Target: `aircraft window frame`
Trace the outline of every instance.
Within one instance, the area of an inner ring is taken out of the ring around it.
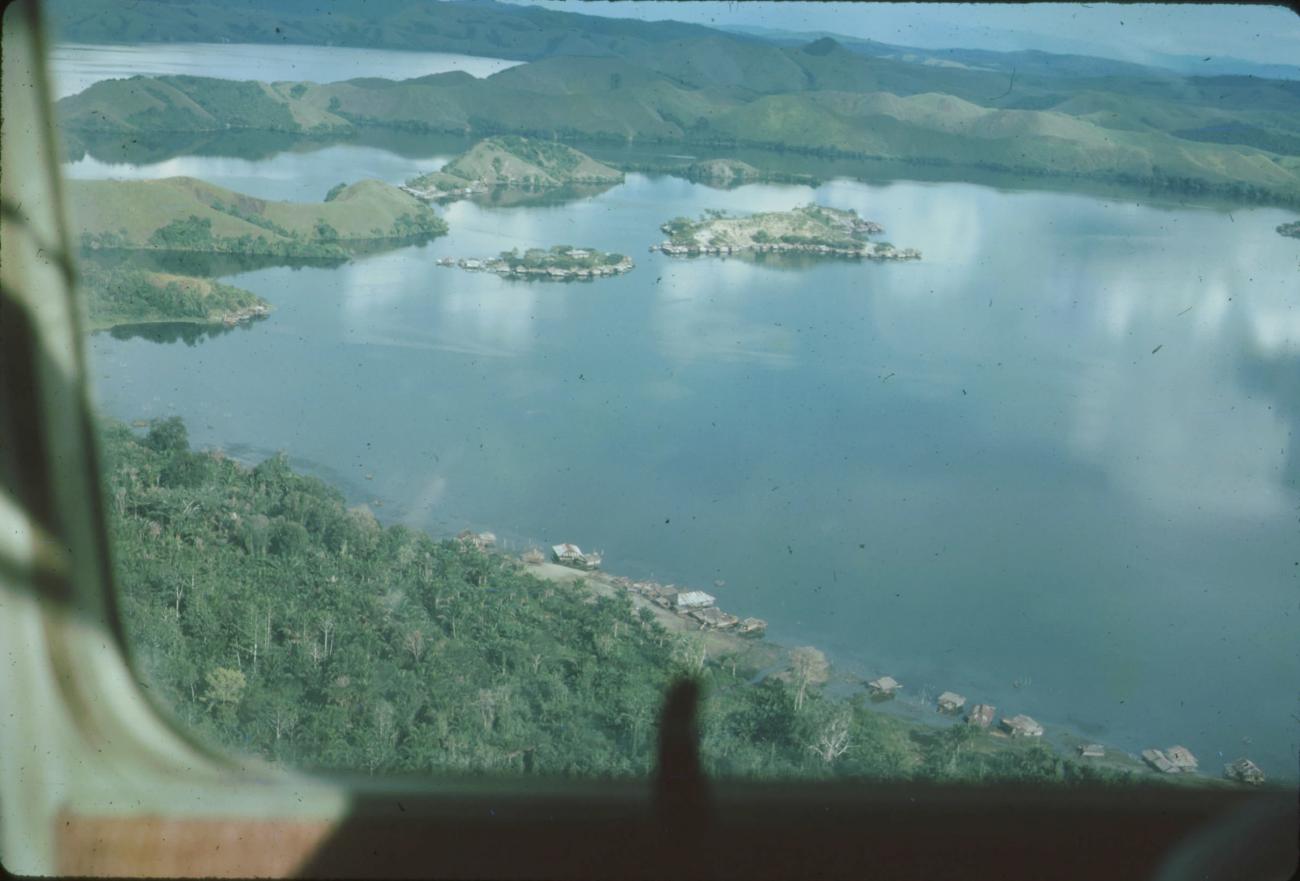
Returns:
[[[141,686],[118,613],[95,446],[71,238],[65,221],[38,2],[21,0],[5,11],[4,229],[0,315],[0,424],[15,441],[0,449],[0,638],[10,660],[0,684],[0,794],[0,862],[18,874],[406,875],[526,877],[661,876],[668,871],[771,878],[812,866],[825,876],[856,877],[872,863],[883,878],[942,872],[956,859],[991,870],[997,853],[1019,853],[1031,873],[997,865],[1001,877],[1034,877],[1078,837],[1070,818],[1143,855],[1133,866],[1102,848],[1072,849],[1083,861],[1059,874],[1084,878],[1103,870],[1118,878],[1159,864],[1185,833],[1233,811],[1263,805],[1289,820],[1275,796],[1244,792],[1126,793],[1005,787],[852,786],[794,782],[755,784],[707,781],[698,769],[689,687],[668,697],[655,778],[633,781],[438,777],[368,779],[340,772],[308,773],[273,767],[199,744]],[[996,829],[1017,821],[1035,829],[1033,840]]]

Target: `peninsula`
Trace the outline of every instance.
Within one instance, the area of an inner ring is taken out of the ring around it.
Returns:
[[[354,250],[379,244],[426,239],[446,233],[446,224],[428,205],[393,186],[375,179],[333,188],[320,203],[277,202],[251,197],[186,176],[153,180],[73,180],[68,185],[71,215],[82,246],[91,250],[139,250],[260,255],[294,258],[347,258]]]
[[[263,131],[312,139],[345,139],[366,128],[481,136],[507,134],[619,145],[696,145],[713,149],[747,148],[814,157],[891,162],[942,169],[967,180],[988,173],[1038,176],[1289,205],[1300,204],[1296,95],[1286,82],[1245,77],[1196,78],[1130,66],[1121,70],[1073,70],[1074,64],[1042,62],[1031,72],[1020,56],[998,71],[975,65],[918,63],[864,55],[831,38],[820,38],[803,45],[778,46],[720,36],[572,54],[563,52],[477,79],[462,70],[397,81],[370,76],[341,82],[236,82],[207,77],[157,76],[102,81],[58,102],[58,114],[70,141],[95,137]],[[697,169],[702,178],[714,178],[718,169]]]
[[[544,280],[591,279],[625,273],[634,268],[633,261],[625,255],[588,248],[576,248],[566,245],[558,245],[548,249],[534,248],[521,252],[517,249],[502,252],[498,257],[484,259],[443,257],[438,260],[438,265],[448,267],[455,266],[468,271],[486,271],[509,277]]]
[[[270,306],[265,300],[246,290],[205,278],[149,271],[133,267],[105,267],[92,260],[79,263],[81,289],[86,297],[89,330],[102,330],[125,325],[168,323],[231,326],[264,317],[270,313]]]
[[[743,216],[733,216],[718,210],[709,210],[698,220],[680,217],[663,224],[660,229],[669,235],[669,239],[650,248],[672,256],[724,255],[750,253],[802,253],[879,260],[913,260],[921,258],[920,252],[911,248],[900,249],[887,242],[871,242],[868,237],[885,231],[879,224],[859,217],[856,211],[831,208],[810,203],[784,212],[764,212]]]
[[[518,188],[533,191],[544,191],[572,185],[610,186],[623,181],[623,173],[599,162],[577,150],[556,142],[513,136],[502,136],[483,140],[439,170],[409,180],[402,189],[422,199],[443,200],[467,198],[501,188]]]

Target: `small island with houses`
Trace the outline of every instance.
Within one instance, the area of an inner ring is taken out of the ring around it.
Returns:
[[[891,243],[871,241],[869,237],[885,231],[880,224],[862,218],[853,210],[836,209],[811,203],[783,212],[763,212],[736,217],[720,210],[708,210],[697,221],[681,216],[664,224],[660,227],[670,238],[650,248],[672,256],[726,255],[752,253],[797,253],[877,260],[917,260],[922,256],[917,249],[898,248]]]
[[[567,245],[556,245],[549,249],[531,248],[521,252],[517,249],[502,252],[495,258],[457,258],[446,256],[438,259],[437,264],[444,267],[457,267],[467,271],[495,273],[505,277],[544,280],[586,280],[622,274],[634,268],[634,262],[626,255],[589,248],[578,248]]]

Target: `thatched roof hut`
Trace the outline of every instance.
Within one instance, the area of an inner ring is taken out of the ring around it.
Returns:
[[[1141,756],[1151,767],[1163,773],[1175,774],[1180,772],[1179,767],[1169,760],[1162,751],[1155,749],[1149,749],[1142,751]]]
[[[945,691],[937,698],[937,705],[940,712],[952,714],[958,713],[965,705],[966,701],[966,697],[950,691]]]
[[[1198,760],[1195,757],[1186,747],[1180,746],[1174,746],[1163,751],[1167,759],[1184,772],[1193,772],[1197,770],[1199,766]]]
[[[680,610],[703,608],[713,605],[716,601],[715,597],[702,591],[685,591],[676,594],[675,605]]]
[[[1247,758],[1241,758],[1224,766],[1224,773],[1228,778],[1251,785],[1262,785],[1265,781],[1265,774],[1254,762]]]
[[[737,617],[714,606],[692,609],[688,614],[694,619],[700,622],[702,628],[727,629],[736,625],[740,621]]]
[[[594,553],[584,554],[578,546],[570,543],[562,543],[552,547],[553,560],[559,564],[581,569],[588,570],[597,568],[601,562],[600,556]]]
[[[1105,754],[1105,749],[1102,744],[1092,744],[1080,745],[1079,750],[1080,756],[1084,758],[1104,758]]]
[[[1018,714],[1001,720],[1001,727],[1013,737],[1041,737],[1044,732],[1043,727],[1029,716]]]
[[[970,724],[983,728],[988,728],[992,723],[995,717],[996,709],[994,706],[985,704],[976,704],[967,716],[966,721]]]
[[[738,627],[738,633],[744,636],[754,637],[761,636],[767,630],[767,622],[762,619],[751,617],[747,617],[741,621]]]
[[[897,690],[901,689],[902,685],[891,676],[883,676],[867,682],[867,686],[873,696],[884,697],[892,697]]]

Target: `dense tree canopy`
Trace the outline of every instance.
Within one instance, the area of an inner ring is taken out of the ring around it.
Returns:
[[[749,776],[822,776],[1065,779],[1099,776],[1041,746],[996,745],[986,734],[963,725],[944,730],[915,726],[868,708],[861,696],[833,698],[822,691],[826,659],[813,649],[798,650],[789,673],[763,679],[723,658],[710,657],[698,636],[671,632],[624,594],[602,598],[581,585],[542,581],[512,559],[457,541],[440,541],[398,525],[382,527],[366,507],[348,507],[338,490],[294,472],[282,454],[249,469],[216,452],[192,452],[183,422],[156,421],[142,437],[116,422],[103,429],[116,570],[137,670],[180,720],[214,742],[276,762],[374,772],[417,771],[640,775],[652,767],[657,716],[666,687],[678,676],[696,676],[708,692],[700,723],[703,758],[710,773]]]

